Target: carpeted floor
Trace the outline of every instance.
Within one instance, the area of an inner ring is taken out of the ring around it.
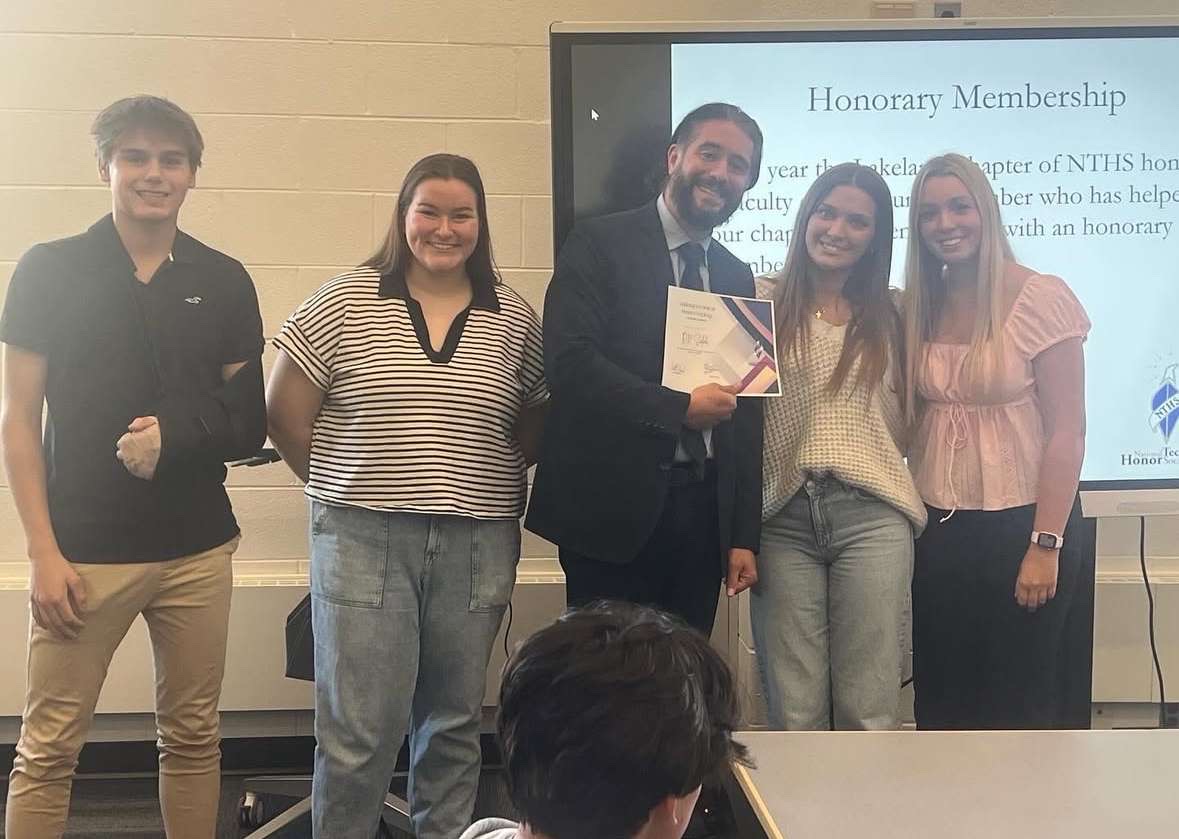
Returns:
[[[129,839],[164,839],[164,831],[159,809],[156,777],[135,778],[83,778],[76,780],[73,788],[70,817],[65,839],[113,839],[120,836]],[[241,835],[237,823],[237,805],[243,778],[231,776],[223,778],[217,837],[221,839],[237,839]],[[6,779],[0,786],[0,791],[7,793]],[[0,798],[0,814],[5,804]]]

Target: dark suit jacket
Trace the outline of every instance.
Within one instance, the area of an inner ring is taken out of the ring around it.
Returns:
[[[525,526],[558,546],[600,561],[628,564],[647,542],[660,517],[668,492],[670,471],[690,397],[661,386],[668,285],[674,282],[672,263],[655,202],[640,208],[585,221],[572,231],[562,249],[546,296],[543,322],[545,367],[552,398]],[[762,485],[762,413],[759,399],[742,397],[732,419],[714,427],[712,442],[717,471],[720,563],[730,547],[759,549]],[[714,240],[707,251],[710,290],[751,297],[755,294],[751,269]]]

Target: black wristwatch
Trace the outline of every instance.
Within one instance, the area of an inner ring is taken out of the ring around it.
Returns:
[[[1059,550],[1063,544],[1063,538],[1061,535],[1045,531],[1032,531],[1030,539],[1031,543],[1043,548],[1051,550]]]

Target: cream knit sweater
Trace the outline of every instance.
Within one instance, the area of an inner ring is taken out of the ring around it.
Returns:
[[[857,361],[840,392],[832,397],[825,389],[840,357],[847,328],[812,319],[807,352],[781,353],[778,359],[783,396],[767,399],[764,407],[763,484],[763,520],[767,520],[783,508],[804,483],[807,474],[829,474],[892,505],[909,518],[918,534],[926,524],[926,511],[898,446],[904,426],[897,388],[895,359],[890,364],[883,383],[875,387],[870,398],[864,388],[854,388]],[[757,282],[758,297],[770,298],[773,282],[761,277]]]

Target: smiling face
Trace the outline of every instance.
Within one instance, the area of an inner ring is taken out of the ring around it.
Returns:
[[[420,182],[406,211],[405,224],[406,241],[416,263],[429,272],[435,274],[450,274],[463,270],[478,241],[480,228],[475,191],[462,180],[447,178],[431,178]]]
[[[665,192],[665,199],[680,223],[694,231],[708,231],[727,220],[736,209],[752,178],[753,141],[736,123],[722,119],[701,121],[686,143],[672,145],[668,152],[668,182]]]
[[[920,192],[917,216],[921,241],[932,254],[947,265],[966,263],[977,259],[981,244],[982,218],[975,198],[959,178],[952,175],[942,175],[927,178]]]
[[[876,228],[875,220],[876,214],[875,203],[869,194],[858,187],[850,185],[838,185],[823,198],[808,219],[805,232],[805,239],[808,256],[817,269],[832,272],[850,272],[864,256],[871,245]]]
[[[115,143],[108,162],[99,166],[100,176],[111,187],[113,210],[116,220],[148,224],[170,223],[174,225],[188,190],[195,185],[195,172],[184,144],[160,131],[143,128],[133,128],[125,132]]]

